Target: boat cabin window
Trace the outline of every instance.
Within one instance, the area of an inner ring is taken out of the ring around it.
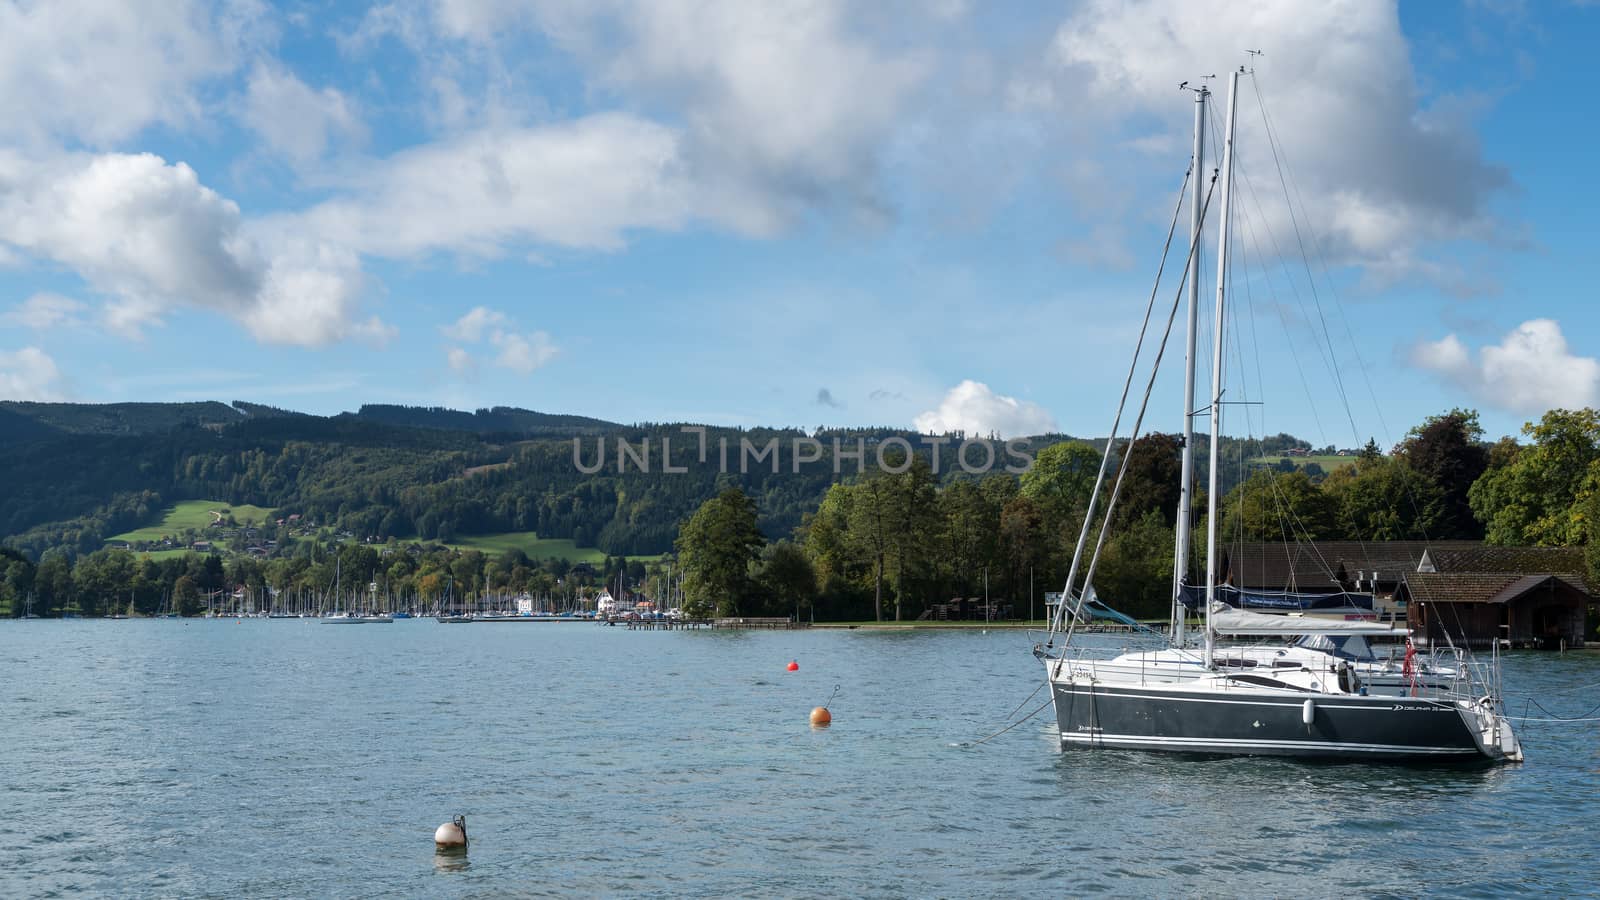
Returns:
[[[1306,691],[1309,689],[1296,685],[1287,683],[1265,676],[1245,674],[1227,676],[1229,680],[1263,687],[1299,691]]]
[[[1305,648],[1325,652],[1344,659],[1369,661],[1376,658],[1364,635],[1354,635],[1310,634],[1297,638],[1295,644]]]

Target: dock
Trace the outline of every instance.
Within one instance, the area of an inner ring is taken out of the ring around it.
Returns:
[[[710,629],[759,630],[788,630],[810,628],[810,623],[783,617],[731,617],[692,619],[680,618],[645,618],[629,619],[622,617],[613,617],[602,621],[609,625],[623,624],[630,630],[687,630]]]

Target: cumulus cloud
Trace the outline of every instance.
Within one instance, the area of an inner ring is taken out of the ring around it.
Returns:
[[[564,0],[435,0],[433,22],[442,36],[491,46],[497,38],[532,27],[580,60],[594,86],[660,109],[682,124],[683,156],[702,197],[701,214],[748,234],[768,235],[783,229],[806,211],[820,207],[841,207],[880,218],[886,205],[876,184],[884,150],[903,123],[898,113],[931,69],[924,55],[873,40],[850,20],[848,6],[838,0],[789,0],[762,4],[676,0],[639,4],[617,0],[577,3]],[[929,11],[936,19],[953,14],[947,9]]]
[[[493,353],[492,362],[497,366],[526,376],[552,361],[561,351],[546,331],[519,332],[506,314],[478,305],[453,323],[440,329],[445,336],[462,343],[473,344],[486,342]],[[447,362],[452,370],[464,374],[475,369],[475,354],[460,346],[449,346],[446,351]]]
[[[23,400],[46,401],[63,399],[60,373],[53,359],[39,348],[30,346],[14,351],[0,351],[0,400]]]
[[[353,253],[290,231],[263,228],[244,219],[237,205],[202,184],[194,170],[184,163],[170,164],[154,154],[67,154],[41,161],[0,153],[0,245],[10,245],[25,255],[69,266],[108,298],[103,318],[111,328],[135,336],[173,307],[198,307],[223,312],[245,325],[259,341],[316,346],[349,337],[383,337],[389,329],[376,319],[358,321],[359,264]]]
[[[86,304],[71,298],[48,292],[41,292],[31,296],[22,303],[0,315],[0,322],[18,325],[36,330],[47,330],[59,327],[69,327],[83,324],[82,315],[87,308]]]
[[[249,127],[260,135],[271,149],[295,163],[304,164],[321,158],[330,142],[346,137],[360,138],[365,132],[351,100],[333,88],[314,89],[304,83],[292,72],[280,67],[263,63],[257,65],[250,75],[241,110],[241,118]]]
[[[441,329],[445,335],[456,340],[470,343],[480,341],[486,330],[503,325],[507,319],[503,314],[478,305],[452,324]]]
[[[637,228],[668,230],[680,227],[690,217],[692,200],[679,158],[677,138],[671,129],[627,114],[600,114],[553,125],[476,132],[407,150],[372,165],[339,196],[287,220],[339,244],[369,254],[404,258],[441,250],[484,256],[499,255],[507,243],[534,242],[579,248],[620,249],[625,231]]]
[[[1055,110],[1114,129],[1147,146],[1166,134],[1186,148],[1192,112],[1175,85],[1208,73],[1225,73],[1247,45],[1267,51],[1255,64],[1276,137],[1280,141],[1330,263],[1363,265],[1378,280],[1449,276],[1423,254],[1430,243],[1460,239],[1488,239],[1501,230],[1489,210],[1492,197],[1512,183],[1505,168],[1486,162],[1466,114],[1467,105],[1452,97],[1424,106],[1394,3],[1353,0],[1312,4],[1197,4],[1183,0],[1091,1],[1073,11],[1056,32],[1048,65],[1013,84],[1013,103],[1041,111]],[[1240,78],[1238,172],[1256,184],[1262,221],[1288,249],[1293,239],[1251,77]],[[1213,80],[1219,118],[1227,83]],[[1246,191],[1239,200],[1256,216],[1255,202]]]
[[[247,3],[225,3],[214,13],[198,0],[177,0],[145,5],[106,0],[53,0],[49,3],[0,3],[0,115],[10,140],[39,144],[63,138],[101,147],[130,136],[153,123],[180,125],[197,119],[201,111],[199,92],[205,82],[234,70],[236,54],[254,23]]]
[[[1600,359],[1573,355],[1556,320],[1536,319],[1522,323],[1497,344],[1480,347],[1476,358],[1453,333],[1437,341],[1418,344],[1412,351],[1413,365],[1435,372],[1470,392],[1475,398],[1491,406],[1522,414],[1538,414],[1553,408],[1575,408],[1600,405]]]
[[[919,432],[938,433],[961,431],[971,435],[998,434],[1004,438],[1056,431],[1056,422],[1048,412],[1036,404],[995,393],[985,384],[970,380],[965,380],[947,393],[937,408],[915,416],[914,425]]]
[[[497,365],[524,375],[530,374],[553,360],[559,352],[548,333],[540,330],[524,334],[499,331],[491,336],[491,342],[498,350],[495,360]]]

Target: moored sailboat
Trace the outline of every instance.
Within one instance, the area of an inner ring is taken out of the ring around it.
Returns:
[[[1378,623],[1289,617],[1237,609],[1221,601],[1218,582],[1218,452],[1223,407],[1222,352],[1213,352],[1209,403],[1210,457],[1202,636],[1195,645],[1186,638],[1185,595],[1192,472],[1198,256],[1205,210],[1200,189],[1207,90],[1201,86],[1196,93],[1191,234],[1187,274],[1189,304],[1182,473],[1173,582],[1173,615],[1165,647],[1102,658],[1073,642],[1078,623],[1096,612],[1111,612],[1093,594],[1093,576],[1130,456],[1126,452],[1107,496],[1105,520],[1093,552],[1086,556],[1088,539],[1144,339],[1142,332],[1093,491],[1047,646],[1034,648],[1044,664],[1063,747],[1103,747],[1189,752],[1383,760],[1521,760],[1522,750],[1503,710],[1496,667],[1466,663],[1452,671],[1449,682],[1416,696],[1413,670],[1402,673],[1413,690],[1376,692],[1363,678],[1361,663],[1338,652],[1352,639],[1391,631]],[[1230,74],[1220,179],[1217,280],[1212,348],[1223,348],[1235,113],[1240,70]],[[1298,639],[1279,648],[1224,646],[1218,640],[1273,636]],[[1151,392],[1148,386],[1128,440],[1137,438]],[[1162,353],[1158,349],[1149,380],[1153,388]],[[1177,311],[1176,299],[1166,325],[1169,333]],[[1080,590],[1076,574],[1088,559]]]

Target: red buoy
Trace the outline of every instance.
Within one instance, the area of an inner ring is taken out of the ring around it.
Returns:
[[[792,660],[787,666],[787,671],[793,672],[799,670],[798,662]]]

